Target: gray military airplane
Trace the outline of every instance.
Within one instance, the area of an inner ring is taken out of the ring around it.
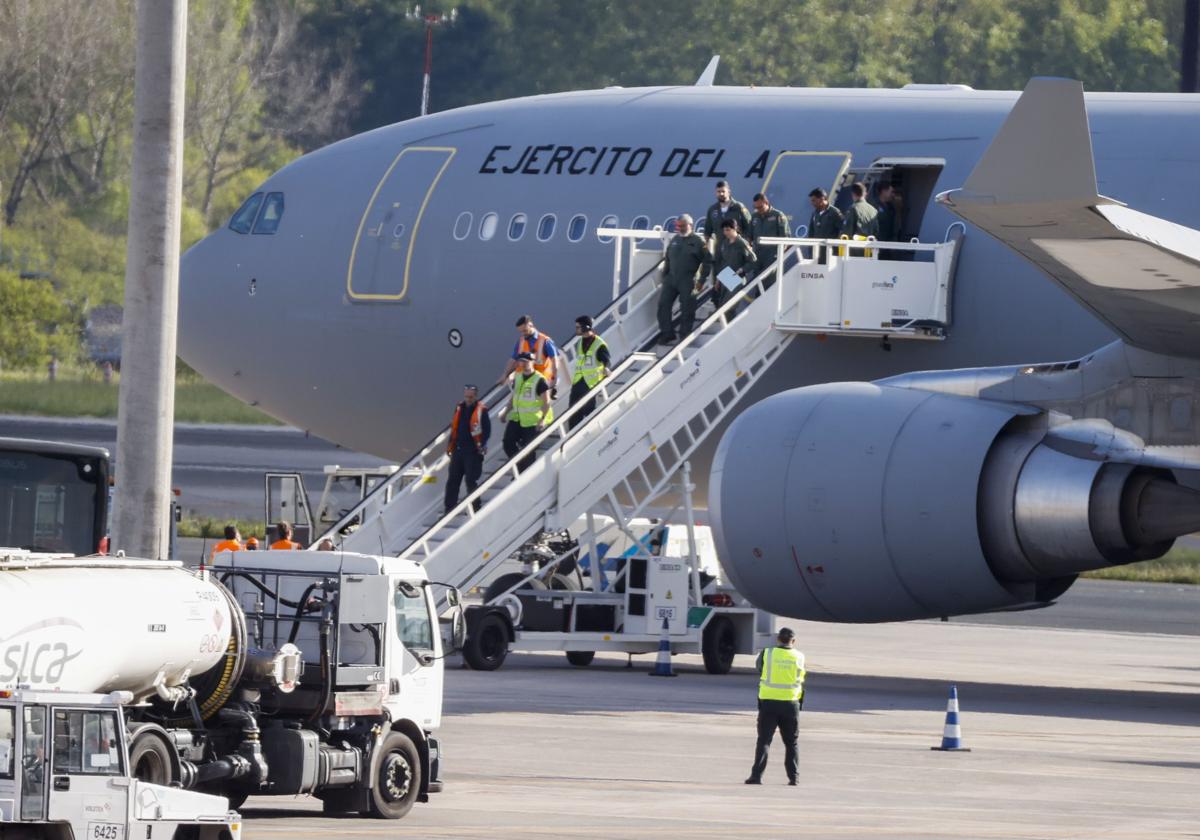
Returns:
[[[596,227],[669,227],[681,211],[702,217],[717,179],[726,179],[743,202],[760,189],[799,226],[808,219],[807,193],[815,186],[834,187],[853,178],[899,182],[908,196],[904,235],[937,242],[962,215],[971,226],[960,253],[949,334],[942,342],[894,342],[798,337],[745,404],[800,385],[884,378],[917,370],[1014,364],[1031,359],[1076,358],[1123,333],[1098,305],[1044,278],[1049,251],[1030,262],[1005,242],[975,232],[1042,223],[1038,213],[992,223],[985,212],[968,212],[965,194],[938,204],[937,192],[968,180],[1019,95],[942,85],[888,91],[698,86],[608,90],[531,97],[458,109],[381,128],[306,155],[270,177],[223,227],[189,250],[182,263],[179,353],[208,379],[275,416],[355,449],[402,461],[443,426],[464,382],[490,383],[512,350],[514,319],[528,311],[551,336],[568,336],[575,315],[601,310],[611,296],[612,246],[596,236]],[[791,538],[782,501],[762,506],[761,537],[733,524],[719,495],[732,487],[729,456],[717,464],[718,498],[709,500],[739,582],[751,596],[782,615],[861,621],[946,614],[1045,601],[1060,592],[1068,575],[1009,571],[986,580],[992,566],[959,557],[963,543],[931,526],[908,556],[935,555],[917,584],[896,569],[903,564],[861,533],[825,532],[853,561],[834,574],[833,553]],[[1174,223],[1200,225],[1199,96],[1171,94],[1089,94],[1082,131],[1094,150],[1097,188]],[[1021,166],[1037,161],[1036,180],[1046,188],[1075,183],[1088,150],[1066,129],[1052,132],[986,183],[1020,178]],[[824,462],[829,505],[846,494],[881,492],[860,484],[850,459]],[[981,464],[949,458],[962,505],[980,478]],[[943,480],[917,449],[906,478],[915,489]],[[1035,416],[1039,410],[1028,400],[994,409],[1005,418]],[[914,384],[842,386],[925,397]],[[966,414],[950,426],[985,438],[987,423]],[[971,568],[971,585],[943,575],[945,568]],[[743,435],[735,424],[721,445],[729,452]],[[847,503],[842,526],[869,509]],[[941,374],[923,381],[959,383],[970,375]],[[771,399],[751,414],[778,419]],[[947,433],[947,452],[971,451]],[[1060,257],[1083,261],[1068,243]],[[967,404],[991,409],[999,404],[985,398]],[[774,399],[808,399],[791,391]],[[923,591],[943,584],[939,599]]]
[[[1066,362],[909,373],[874,382],[815,385],[777,394],[744,411],[729,427],[716,453],[708,499],[723,563],[739,589],[761,607],[789,616],[834,621],[900,620],[1045,604],[1064,592],[1082,571],[1162,556],[1180,535],[1200,530],[1200,232],[1141,212],[1100,194],[1091,152],[1104,133],[1090,130],[1080,83],[1042,78],[1031,83],[962,188],[938,196],[941,205],[994,237],[997,243],[1029,261],[1115,333],[1118,340]],[[1018,319],[993,332],[1021,336],[1023,306],[997,314]]]

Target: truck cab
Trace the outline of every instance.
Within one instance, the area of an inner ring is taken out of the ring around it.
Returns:
[[[17,689],[0,690],[0,836],[110,840],[175,838],[180,827],[191,826],[189,836],[202,840],[239,840],[241,832],[240,818],[222,797],[146,783],[131,777],[123,704],[132,698],[128,692],[93,694]]]

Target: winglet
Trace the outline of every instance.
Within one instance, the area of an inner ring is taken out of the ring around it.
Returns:
[[[1088,122],[1081,83],[1077,80],[1041,77],[1031,80],[964,185],[962,197],[989,198],[996,203],[1039,202],[1083,199],[1091,204],[1098,195]]]
[[[693,86],[713,86],[715,77],[720,59],[720,55],[714,55]]]

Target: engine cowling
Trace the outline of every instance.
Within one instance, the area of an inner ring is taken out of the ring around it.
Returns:
[[[1022,406],[866,383],[833,383],[776,394],[743,412],[726,431],[714,458],[709,491],[709,508],[721,561],[733,585],[760,607],[781,615],[812,620],[866,622],[916,619],[1016,607],[1048,601],[1065,591],[1080,571],[1162,555],[1177,536],[1200,527],[1198,494],[1175,484],[1169,472],[1090,460],[1055,449],[1042,414]]]

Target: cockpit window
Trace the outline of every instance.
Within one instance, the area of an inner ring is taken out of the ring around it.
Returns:
[[[231,218],[228,228],[240,234],[249,234],[263,199],[263,193],[255,193],[247,199]]]
[[[261,211],[253,227],[253,234],[262,234],[267,235],[274,234],[277,230],[284,211],[284,194],[280,192],[272,192],[267,194]]]

